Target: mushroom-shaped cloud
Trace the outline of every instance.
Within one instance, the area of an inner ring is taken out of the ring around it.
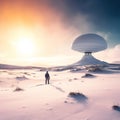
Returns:
[[[96,52],[101,51],[107,48],[107,44],[104,38],[96,34],[86,34],[82,35],[76,38],[72,45],[72,49],[77,51],[87,53],[88,52],[93,53],[91,52]]]

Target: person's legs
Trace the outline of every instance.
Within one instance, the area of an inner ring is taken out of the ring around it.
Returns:
[[[51,78],[46,78],[45,80],[45,84],[49,84],[49,79]]]
[[[49,77],[48,79],[48,85],[49,83]]]
[[[45,80],[45,84],[47,84],[47,77]]]
[[[45,84],[49,84],[49,79],[47,78],[46,77]]]

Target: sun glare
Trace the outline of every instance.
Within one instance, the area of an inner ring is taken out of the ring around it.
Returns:
[[[32,57],[34,55],[35,51],[35,46],[33,40],[29,39],[31,38],[26,37],[23,37],[19,38],[19,39],[16,44],[16,48],[19,55],[20,56],[28,57]]]

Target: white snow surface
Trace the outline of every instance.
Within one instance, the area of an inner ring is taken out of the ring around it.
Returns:
[[[103,50],[107,48],[107,43],[104,38],[96,34],[84,34],[76,38],[72,45],[72,49],[80,52],[97,52]]]
[[[0,120],[120,120],[120,112],[112,109],[112,105],[120,105],[120,93],[119,95],[120,87],[120,69],[117,69],[118,73],[112,72],[110,74],[100,73],[102,74],[92,73],[97,77],[89,78],[81,78],[86,72],[77,71],[75,72],[70,72],[69,70],[58,72],[49,71],[51,78],[49,86],[44,84],[44,74],[46,73],[35,69],[30,70],[0,70],[0,104],[1,102],[0,109]],[[69,92],[76,92],[83,93],[88,99],[84,102],[80,102],[75,99],[68,96]],[[23,91],[18,91],[14,92],[17,86],[23,89]],[[23,75],[25,79],[15,79],[18,78],[23,78]]]

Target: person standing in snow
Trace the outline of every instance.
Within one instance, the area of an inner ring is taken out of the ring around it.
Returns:
[[[45,84],[49,84],[50,76],[48,72],[49,71],[46,71],[45,76]]]

